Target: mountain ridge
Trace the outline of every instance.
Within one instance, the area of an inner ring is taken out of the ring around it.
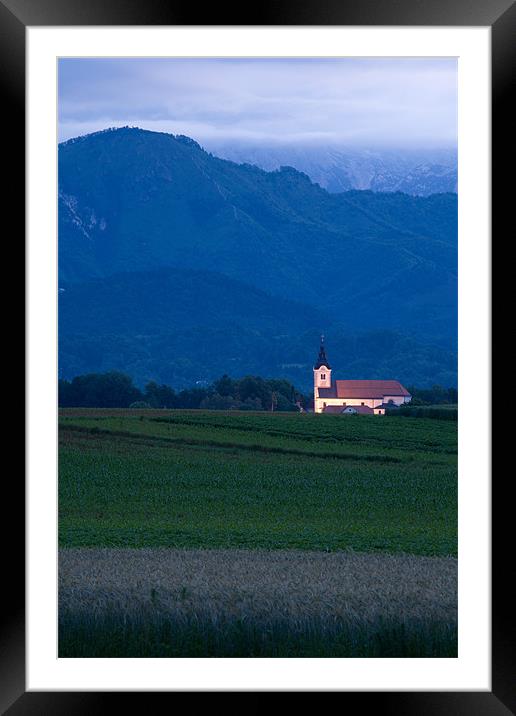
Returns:
[[[154,269],[164,265],[195,269],[211,269],[283,297],[321,307],[344,321],[355,319],[359,328],[365,308],[361,298],[365,285],[371,284],[371,267],[382,265],[381,279],[382,297],[375,299],[377,289],[371,292],[368,301],[379,300],[377,328],[409,326],[414,331],[426,320],[419,310],[411,317],[409,305],[397,296],[400,279],[415,288],[413,305],[425,303],[425,290],[433,297],[436,284],[445,287],[456,282],[456,196],[436,195],[425,198],[355,191],[333,196],[293,168],[269,172],[213,157],[193,142],[178,141],[171,135],[128,129],[97,134],[60,146],[60,208],[59,215],[60,277],[65,280],[79,280],[130,270]],[[442,307],[454,321],[454,299],[448,294]],[[431,315],[423,331],[433,331]],[[387,295],[390,308],[382,312]],[[342,281],[347,287],[342,301]],[[393,323],[388,314],[399,316]]]
[[[375,364],[386,371],[386,354],[398,372],[407,373],[402,361],[416,365],[408,382],[431,383],[435,376],[446,376],[453,385],[456,338],[457,288],[457,196],[449,193],[424,197],[354,190],[340,194],[330,194],[292,166],[270,172],[213,156],[191,138],[128,128],[100,131],[59,145],[59,244],[60,304],[60,356],[67,375],[103,368],[124,368],[122,355],[116,359],[116,337],[122,337],[138,376],[153,374],[166,382],[174,378],[159,362],[189,360],[175,349],[181,318],[203,310],[213,318],[206,330],[228,335],[241,356],[238,371],[267,374],[266,365],[282,365],[272,347],[278,336],[284,335],[291,355],[286,363],[299,363],[295,353],[305,354],[297,336],[316,341],[320,330],[348,337],[348,349],[354,336],[387,332],[402,355],[392,356],[386,339]],[[131,287],[140,290],[140,304],[133,302],[132,313],[142,312],[142,324],[122,332],[123,315],[112,316],[110,301],[122,309]],[[215,378],[221,367],[201,338],[198,347],[206,354],[195,370]],[[111,336],[110,360],[117,365],[107,365],[97,357],[106,336]],[[376,373],[373,348],[360,359],[368,375]],[[160,347],[159,332],[170,337],[166,359]],[[159,298],[175,306],[167,313],[160,309]],[[177,286],[163,284],[163,271],[168,272]],[[90,366],[84,360],[90,350],[97,353]],[[138,345],[138,334],[154,337]],[[181,371],[174,376],[180,383],[186,379]],[[289,376],[300,386],[299,374]],[[350,359],[345,370],[355,370]]]

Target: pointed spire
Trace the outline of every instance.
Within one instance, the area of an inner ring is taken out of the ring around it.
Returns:
[[[317,369],[324,365],[325,367],[330,368],[328,360],[325,353],[324,338],[324,333],[321,336],[321,341],[319,353],[317,361],[315,365],[314,364],[314,369]]]

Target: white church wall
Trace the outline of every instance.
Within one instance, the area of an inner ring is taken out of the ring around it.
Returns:
[[[343,397],[338,399],[339,400],[339,404],[346,403],[346,405],[360,406],[363,405],[373,408],[376,405],[381,404],[382,400],[362,398],[349,398]]]

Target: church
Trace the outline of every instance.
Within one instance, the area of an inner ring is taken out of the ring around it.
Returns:
[[[314,378],[314,413],[360,414],[384,415],[386,408],[397,407],[410,401],[412,396],[397,380],[336,380],[332,382],[332,371],[325,352],[324,337],[322,335],[318,359],[313,368]]]

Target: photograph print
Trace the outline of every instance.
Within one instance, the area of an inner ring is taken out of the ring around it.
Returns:
[[[58,167],[59,657],[340,657],[457,658],[457,196],[457,59],[452,57],[224,58],[61,58],[58,62]]]

